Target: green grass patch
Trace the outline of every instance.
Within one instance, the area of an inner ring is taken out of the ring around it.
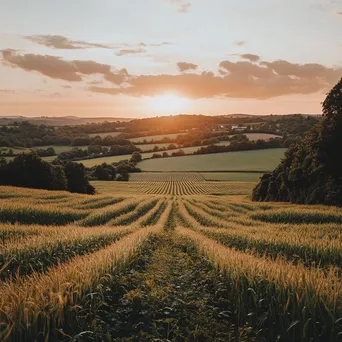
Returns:
[[[137,165],[144,171],[177,171],[182,172],[191,171],[195,172],[212,171],[253,171],[260,172],[273,170],[284,156],[285,149],[271,149],[251,151],[230,152],[210,154],[168,158],[144,160]]]

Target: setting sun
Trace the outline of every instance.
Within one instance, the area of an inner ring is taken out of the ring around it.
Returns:
[[[177,114],[181,112],[185,112],[189,103],[189,99],[175,95],[176,94],[165,94],[159,96],[153,97],[149,97],[148,99],[148,103],[149,107],[152,111],[156,112],[161,115],[173,114]]]

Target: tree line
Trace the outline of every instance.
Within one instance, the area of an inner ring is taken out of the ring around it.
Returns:
[[[319,204],[324,204],[342,206],[342,160],[340,154],[340,149],[342,146],[342,78],[327,96],[323,104],[323,118],[310,131],[307,135],[289,148],[286,152],[285,157],[278,166],[272,173],[266,174],[262,177],[259,183],[253,191],[253,200],[260,201],[283,201],[296,203]]]

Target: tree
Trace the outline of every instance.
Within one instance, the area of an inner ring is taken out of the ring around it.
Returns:
[[[313,127],[307,135],[289,148],[279,166],[270,174],[263,177],[260,182],[253,191],[253,199],[259,201],[288,201],[296,203],[323,204],[342,206],[342,160],[340,157],[340,149],[342,146],[342,78],[327,96],[323,104],[323,119]]]
[[[67,178],[67,187],[70,192],[93,194],[95,193],[95,189],[89,182],[86,175],[86,171],[84,165],[79,163],[74,163],[69,161],[65,164],[64,169],[65,174]]]
[[[142,161],[142,157],[140,153],[136,151],[135,153],[134,151],[131,157],[130,162],[134,163],[135,164],[136,164]]]
[[[63,169],[59,166],[54,166],[44,161],[35,153],[25,154],[23,153],[18,156],[11,162],[2,165],[0,169],[0,181],[2,185],[11,185],[16,186],[52,190],[67,190],[67,183]]]

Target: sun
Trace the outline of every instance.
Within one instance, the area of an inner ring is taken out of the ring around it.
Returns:
[[[174,94],[169,93],[153,97],[148,97],[148,105],[151,110],[161,115],[178,114],[186,111],[189,100],[186,98],[178,96]]]

